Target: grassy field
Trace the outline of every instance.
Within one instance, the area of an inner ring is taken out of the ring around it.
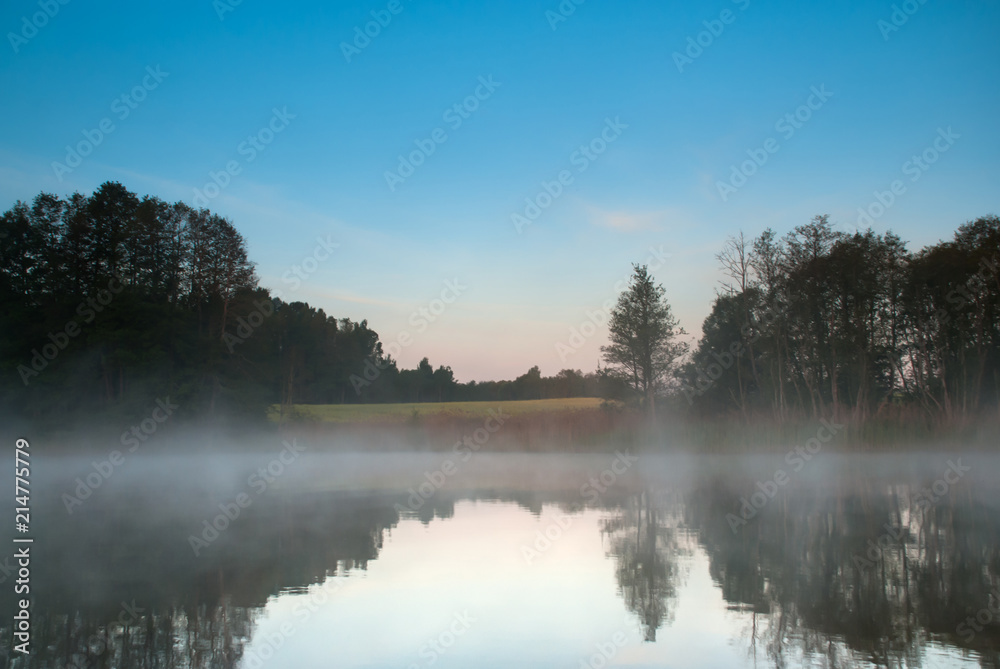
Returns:
[[[600,408],[602,400],[598,398],[568,398],[562,399],[486,402],[463,402],[343,405],[293,405],[290,417],[286,406],[285,420],[331,423],[404,423],[415,419],[438,418],[483,419],[499,409],[513,417],[560,412],[591,411]],[[272,407],[269,416],[275,422],[282,420],[278,405]]]

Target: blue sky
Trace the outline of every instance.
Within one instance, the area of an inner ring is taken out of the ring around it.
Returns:
[[[752,0],[705,2],[518,1],[495,6],[425,0],[263,3],[258,0],[143,3],[41,2],[14,0],[0,9],[0,83],[7,94],[0,110],[0,208],[48,192],[89,192],[105,180],[118,180],[135,192],[192,203],[197,189],[213,194],[206,206],[230,218],[245,235],[263,284],[343,318],[367,319],[386,343],[410,334],[397,357],[407,367],[424,357],[452,367],[460,380],[514,377],[537,363],[546,375],[565,367],[594,370],[606,332],[600,328],[570,343],[570,335],[615,296],[632,263],[670,254],[653,272],[687,331],[699,335],[719,278],[714,256],[730,233],[756,235],[769,225],[782,234],[822,213],[848,231],[895,179],[906,189],[874,222],[875,230],[893,229],[915,249],[948,236],[962,222],[1000,210],[998,100],[1000,5],[996,0],[839,3],[850,7]],[[287,273],[315,253],[319,238],[339,246],[295,287]],[[519,232],[510,218],[544,193],[543,182],[559,195]],[[386,179],[419,144],[435,147],[405,180]],[[78,166],[66,171],[67,148],[97,137],[103,120],[108,129]],[[761,162],[735,191],[718,187],[755,154]],[[237,172],[218,193],[203,188],[231,164]],[[445,282],[458,280],[460,295],[440,311]],[[925,153],[935,161],[915,169],[911,157]],[[379,17],[367,29],[375,36],[344,49]]]

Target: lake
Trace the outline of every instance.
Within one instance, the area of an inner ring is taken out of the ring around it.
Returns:
[[[100,458],[40,458],[33,463],[32,655],[13,653],[12,629],[2,629],[4,661],[14,667],[379,667],[413,668],[522,667],[1000,667],[1000,458],[975,452],[852,456],[822,453],[803,461],[781,457],[699,457],[618,453],[575,455],[456,453],[322,455],[314,445],[247,455],[148,455],[125,462],[104,478]],[[14,611],[12,562],[0,567],[2,606]]]

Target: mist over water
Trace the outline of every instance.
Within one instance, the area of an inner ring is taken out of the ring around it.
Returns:
[[[33,655],[14,656],[9,628],[1,629],[5,664],[26,667],[365,667],[831,666],[997,666],[1000,656],[1000,520],[1000,457],[982,453],[931,452],[901,456],[819,453],[815,457],[654,455],[626,448],[572,455],[473,452],[331,453],[309,439],[260,438],[262,443],[214,444],[210,454],[186,436],[187,454],[180,443],[130,454],[93,488],[107,456],[36,456],[33,465],[33,522],[32,575]],[[14,610],[12,587],[0,587],[1,606]],[[0,579],[16,578],[4,564]]]

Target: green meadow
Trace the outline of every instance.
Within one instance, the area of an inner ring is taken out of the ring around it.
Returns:
[[[580,411],[592,411],[601,407],[602,400],[598,398],[564,398],[556,399],[485,402],[468,401],[462,402],[378,404],[296,405],[289,407],[273,405],[269,412],[269,418],[275,422],[298,421],[329,423],[403,423],[417,419],[433,418],[466,419],[488,418],[490,411],[500,410],[511,417]]]

